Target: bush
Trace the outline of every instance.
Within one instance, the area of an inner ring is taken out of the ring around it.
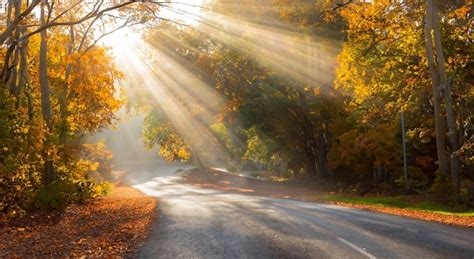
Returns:
[[[456,194],[456,188],[450,176],[449,175],[445,175],[443,174],[438,170],[436,174],[437,176],[432,186],[431,187],[431,192],[435,200],[441,202],[445,204],[453,204],[455,203],[457,199]]]
[[[0,84],[0,213],[12,217],[19,217],[25,214],[25,210],[26,204],[32,200],[34,192],[38,186],[40,177],[41,157],[38,151],[43,142],[42,136],[44,132],[38,126],[37,121],[33,119],[27,122],[27,117],[15,108],[15,103],[4,86]]]
[[[81,158],[86,160],[97,164],[97,166],[94,170],[90,172],[94,178],[103,181],[114,181],[115,177],[112,173],[112,161],[113,155],[111,151],[106,149],[105,141],[102,140],[94,144],[83,144],[81,147]]]
[[[420,168],[412,166],[408,166],[408,179],[405,181],[403,173],[403,168],[400,168],[395,171],[397,173],[394,175],[400,175],[400,177],[394,181],[398,188],[404,189],[405,192],[412,193],[412,192],[419,193],[423,192],[428,186],[429,180],[427,176],[423,172]]]
[[[33,199],[33,193],[39,181],[39,173],[35,172],[34,168],[31,167],[26,164],[22,166],[18,163],[22,160],[12,157],[10,157],[5,160],[4,164],[0,163],[0,214],[5,214],[9,217],[15,218],[23,216],[25,213],[25,205]]]
[[[473,136],[468,140],[463,144],[463,145],[457,152],[457,154],[462,162],[468,166],[474,166],[474,136]]]
[[[66,186],[66,184],[55,181],[48,186],[41,185],[34,199],[34,207],[42,209],[64,209],[67,204],[68,204],[66,192],[67,193],[70,186]]]
[[[95,185],[94,190],[95,197],[100,197],[110,195],[111,191],[112,193],[113,184],[109,182],[102,182],[104,183],[97,184]]]
[[[32,153],[36,150],[30,147],[31,154],[22,149],[20,144],[10,144],[8,141],[10,133],[3,130],[0,134],[0,144],[3,148],[0,152],[0,213],[12,218],[23,217],[28,209],[63,209],[69,204],[75,202],[84,202],[90,199],[106,195],[110,192],[111,184],[106,181],[112,178],[110,161],[112,156],[109,151],[105,150],[103,143],[96,145],[70,145],[66,147],[60,147],[56,145],[50,145],[50,156],[54,161],[56,180],[46,187],[40,183],[43,168],[41,152]],[[15,151],[15,155],[10,154]]]
[[[58,180],[53,182],[47,186],[41,185],[34,198],[33,204],[35,208],[44,209],[50,209],[63,210],[68,205],[72,203],[82,203],[91,199],[107,195],[110,193],[112,184],[107,182],[97,184],[90,179],[83,179],[82,181],[74,183],[68,180]]]
[[[474,183],[473,181],[465,180],[466,181],[462,181],[460,191],[460,200],[462,204],[468,208],[474,208]]]
[[[228,171],[234,173],[239,171],[239,169],[236,165],[230,164],[232,165],[228,165],[227,168]]]
[[[75,203],[81,203],[91,199],[106,195],[111,191],[111,184],[104,179],[109,179],[111,172],[111,166],[109,166],[111,157],[105,149],[102,142],[97,145],[82,145],[63,150],[63,152],[71,154],[65,159],[57,160],[55,164],[56,170],[56,180],[48,186],[41,185],[36,193],[34,197],[33,204],[35,208],[44,209],[54,209],[63,210],[68,204]]]

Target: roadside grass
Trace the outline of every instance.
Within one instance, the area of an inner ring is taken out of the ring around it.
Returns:
[[[329,194],[319,195],[316,198],[317,200],[325,202],[337,202],[354,204],[363,205],[371,205],[404,209],[411,210],[425,211],[439,214],[448,215],[468,217],[474,217],[474,210],[465,210],[463,211],[456,208],[433,202],[427,201],[417,201],[408,196],[380,197],[351,197]]]

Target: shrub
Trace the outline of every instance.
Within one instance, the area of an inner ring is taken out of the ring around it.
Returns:
[[[10,217],[22,217],[27,209],[64,209],[68,204],[76,202],[84,202],[90,199],[106,195],[111,191],[111,184],[105,180],[111,179],[112,171],[110,164],[111,156],[110,152],[105,149],[102,142],[97,145],[71,145],[62,148],[54,145],[50,147],[50,154],[54,161],[56,177],[52,183],[47,186],[42,185],[40,181],[43,168],[41,155],[36,155],[33,159],[31,154],[19,150],[15,155],[6,155],[0,162],[0,213],[5,214]],[[56,154],[62,154],[61,158]],[[2,152],[0,152],[0,158],[2,157]]]
[[[438,170],[436,174],[437,175],[435,180],[432,186],[431,187],[431,191],[434,199],[445,204],[451,204],[455,203],[457,198],[456,195],[456,188],[450,176],[449,175],[445,175],[443,174]]]
[[[466,181],[462,181],[460,191],[460,200],[462,204],[468,208],[474,208],[474,183],[473,181],[465,180]]]
[[[102,182],[104,183],[97,184],[95,185],[94,190],[95,197],[100,197],[109,195],[111,193],[113,186],[113,184],[109,182]]]
[[[235,172],[239,171],[239,169],[236,165],[230,164],[232,165],[228,165],[227,168],[228,171],[231,172],[235,173]]]
[[[45,209],[63,209],[68,204],[66,192],[67,193],[69,188],[66,184],[56,181],[55,181],[48,186],[41,185],[35,196],[33,204],[36,208]]]
[[[111,179],[112,171],[110,164],[111,156],[110,151],[107,151],[103,142],[96,144],[92,144],[72,146],[64,149],[62,153],[70,153],[62,159],[58,159],[55,164],[56,170],[56,180],[48,186],[40,186],[34,197],[33,203],[34,207],[42,209],[64,209],[69,203],[81,203],[91,199],[106,195],[111,191],[111,184],[105,180]]]
[[[473,136],[468,140],[464,143],[464,144],[457,152],[461,161],[468,166],[474,166],[474,136]]]
[[[34,119],[27,122],[25,115],[17,110],[13,99],[9,95],[7,90],[0,85],[0,188],[0,214],[5,214],[9,217],[18,217],[25,214],[26,204],[32,200],[34,192],[38,186],[40,174],[39,170],[41,166],[41,157],[38,152],[39,148],[43,143],[42,137],[44,132],[40,128]]]
[[[90,179],[86,178],[78,182],[73,182],[69,179],[63,180],[56,180],[47,186],[41,185],[34,198],[33,203],[33,207],[41,209],[52,209],[61,210],[71,203],[82,203],[91,199],[107,195],[110,193],[112,184],[107,182],[97,183]]]
[[[403,188],[406,192],[410,193],[414,192],[419,193],[423,192],[428,186],[429,180],[427,176],[423,172],[420,168],[412,166],[408,166],[408,179],[405,181],[403,173],[403,168],[399,168],[395,171],[395,175],[401,175],[394,181],[398,188]]]
[[[103,181],[114,181],[115,177],[112,173],[112,161],[113,155],[111,151],[106,149],[105,141],[102,140],[94,144],[85,144],[81,146],[81,158],[94,163],[97,163],[97,167],[92,173],[94,178]]]

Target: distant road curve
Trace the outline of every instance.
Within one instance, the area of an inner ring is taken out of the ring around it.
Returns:
[[[451,226],[332,205],[312,203],[255,196],[247,196],[197,188],[178,182],[180,175],[161,172],[159,177],[134,186],[151,196],[159,197],[158,216],[150,237],[138,254],[138,258],[366,258],[474,258],[474,229],[470,229]]]

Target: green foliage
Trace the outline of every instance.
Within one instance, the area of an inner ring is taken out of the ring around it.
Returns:
[[[227,167],[227,171],[228,170],[231,172],[238,172],[239,170],[240,169],[236,166],[234,165],[230,165]]]
[[[215,123],[209,126],[214,135],[218,140],[221,145],[222,146],[231,154],[233,159],[238,161],[242,158],[242,154],[244,151],[242,145],[239,144],[240,140],[237,136],[235,136],[233,132],[223,123]]]
[[[338,111],[338,104],[329,95],[334,94],[330,89],[320,90],[324,87],[320,85],[305,85],[289,80],[283,75],[276,75],[273,70],[256,57],[247,55],[223,42],[218,37],[214,38],[204,34],[193,28],[182,28],[166,23],[162,27],[151,30],[147,39],[152,44],[161,49],[166,49],[174,58],[189,62],[193,72],[197,74],[224,96],[225,103],[215,120],[207,125],[223,148],[227,150],[238,163],[242,160],[255,162],[276,168],[282,168],[285,173],[289,171],[298,172],[306,171],[308,175],[315,174],[318,149],[324,154],[330,147],[329,124],[333,113]],[[171,160],[180,160],[175,151],[181,146],[175,135],[179,135],[166,119],[146,118],[145,142],[149,148],[158,147],[163,154]],[[160,111],[151,111],[157,117]],[[164,40],[156,41],[157,37]],[[244,31],[242,37],[246,37]]]
[[[395,175],[399,175],[398,179],[395,180],[395,184],[400,188],[404,190],[409,193],[413,192],[420,193],[426,190],[427,186],[428,188],[429,181],[428,177],[424,174],[422,170],[417,167],[409,166],[408,169],[408,178],[409,179],[405,180],[403,174],[403,168],[399,168],[395,171]]]
[[[317,198],[327,202],[341,202],[357,204],[372,205],[376,205],[388,207],[401,208],[415,210],[419,210],[428,211],[441,214],[447,215],[451,215],[471,217],[474,216],[474,211],[470,210],[460,209],[455,207],[449,206],[443,203],[416,199],[415,201],[411,196],[401,196],[379,197],[367,197],[351,196],[351,197],[335,195],[325,195]]]
[[[41,185],[34,195],[32,202],[33,207],[41,209],[63,209],[68,205],[72,203],[80,203],[88,200],[106,195],[110,192],[112,185],[108,180],[112,175],[112,170],[110,166],[112,157],[110,152],[104,148],[104,144],[102,141],[96,144],[87,144],[69,147],[72,149],[65,150],[65,152],[70,155],[59,160],[55,161],[56,169],[56,180],[47,186]]]
[[[258,130],[254,127],[247,131],[248,136],[247,143],[247,148],[245,154],[243,155],[243,159],[263,164],[269,164],[272,156],[271,147],[271,143],[269,139],[262,136],[258,134]]]
[[[144,133],[143,131],[146,149],[152,150],[157,147],[160,155],[169,161],[178,161],[187,162],[191,157],[191,153],[189,147],[181,137],[174,129],[173,127],[167,120],[161,111],[156,109],[151,111],[145,119],[144,124]]]
[[[65,183],[61,183],[56,181],[47,186],[42,185],[35,196],[34,201],[34,206],[38,208],[45,209],[49,209],[51,208],[60,210],[65,208],[66,205],[68,205],[66,195],[72,192],[73,188],[72,186]]]
[[[51,184],[47,186],[41,185],[34,198],[33,206],[40,209],[51,209],[62,210],[71,203],[80,203],[85,202],[91,199],[107,195],[111,192],[111,183],[106,182],[100,183],[95,183],[95,181],[86,178],[79,181],[72,181],[69,179],[63,179],[52,182]]]

